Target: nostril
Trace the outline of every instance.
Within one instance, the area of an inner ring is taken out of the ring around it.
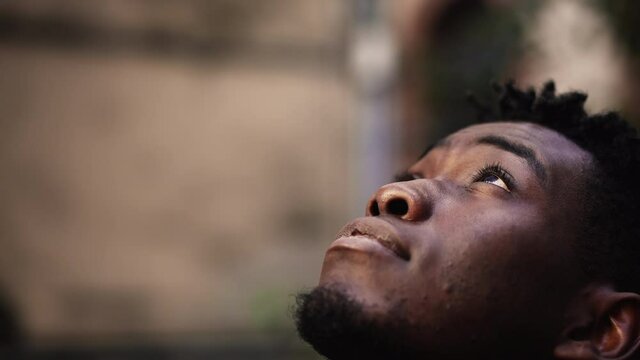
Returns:
[[[379,216],[380,214],[380,213],[377,201],[376,202],[375,200],[371,202],[369,211],[372,217],[373,216]]]
[[[388,213],[397,216],[403,216],[407,214],[409,209],[408,203],[403,199],[394,199],[390,201],[389,201],[387,205],[387,209],[386,209]]]

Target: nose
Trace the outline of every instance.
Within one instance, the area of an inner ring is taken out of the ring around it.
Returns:
[[[371,216],[390,215],[408,221],[416,221],[425,220],[430,217],[432,209],[432,204],[425,186],[420,186],[425,180],[412,180],[414,181],[399,182],[388,184],[379,188],[367,204],[366,215]]]

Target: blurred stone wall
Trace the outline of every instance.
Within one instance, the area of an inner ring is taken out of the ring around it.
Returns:
[[[134,334],[153,339],[172,334],[239,332],[291,329],[286,309],[297,289],[315,283],[324,249],[345,217],[347,204],[347,129],[352,97],[343,59],[348,10],[347,1],[285,0],[257,1],[141,0],[15,0],[0,3],[0,199],[0,285],[19,314],[32,342],[65,336],[80,340]]]

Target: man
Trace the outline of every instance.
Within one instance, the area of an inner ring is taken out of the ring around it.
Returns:
[[[640,149],[635,130],[614,113],[588,116],[583,107],[587,95],[579,93],[556,95],[553,83],[547,83],[538,95],[532,90],[520,91],[510,83],[500,90],[499,115],[491,118],[486,107],[479,106],[483,116],[495,121],[465,128],[436,143],[395,182],[381,187],[368,202],[365,216],[346,225],[326,252],[318,288],[298,297],[297,324],[301,337],[329,359],[623,359],[640,358],[640,223],[637,219],[640,188]]]

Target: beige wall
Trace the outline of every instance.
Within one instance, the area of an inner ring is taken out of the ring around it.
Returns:
[[[204,42],[222,38],[238,41],[239,48],[200,57],[186,54],[155,55],[128,45],[116,52],[84,45],[60,46],[46,36],[34,39],[20,35],[0,45],[0,119],[2,145],[0,185],[1,223],[0,280],[23,316],[29,333],[36,339],[67,335],[86,337],[131,333],[149,334],[290,328],[286,309],[297,289],[314,284],[326,244],[346,218],[348,173],[346,128],[351,115],[351,91],[341,61],[346,7],[341,1],[271,1],[273,8],[257,5],[263,17],[229,1],[199,2],[164,1],[160,7],[155,2],[15,1],[0,9],[0,13],[35,23],[60,13],[72,21],[89,22],[89,32],[102,27],[117,34],[119,28],[143,32],[158,24]],[[198,10],[206,6],[223,5],[240,14],[235,28],[206,23]],[[281,48],[291,53],[310,49],[333,62],[318,61],[314,55],[279,56]]]

